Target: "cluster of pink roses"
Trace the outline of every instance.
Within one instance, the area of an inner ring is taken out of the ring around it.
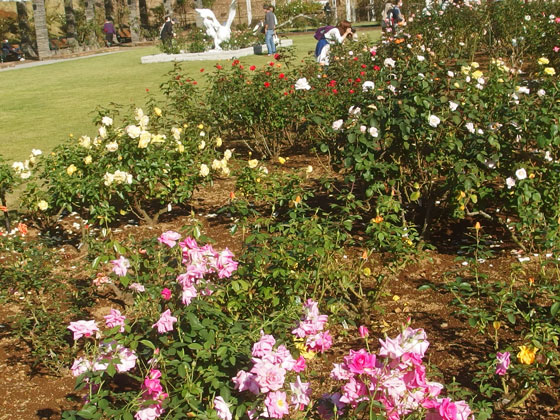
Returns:
[[[220,252],[215,251],[211,245],[199,246],[194,238],[188,237],[185,240],[179,243],[182,253],[182,263],[186,268],[186,272],[178,276],[177,279],[182,288],[182,303],[186,305],[190,304],[193,298],[197,297],[199,293],[197,287],[204,286],[201,292],[203,294],[211,294],[212,292],[208,287],[208,282],[205,276],[216,273],[219,279],[229,278],[237,268],[238,264],[233,258],[233,253],[227,248]],[[158,241],[170,247],[174,247],[181,237],[179,233],[172,231],[166,231],[158,239]]]
[[[110,362],[116,360],[115,365],[117,372],[122,373],[131,370],[135,367],[137,357],[134,351],[112,341],[108,343],[100,343],[95,360],[91,361],[81,357],[76,359],[71,368],[73,376],[78,376],[89,371],[105,371],[108,367]],[[95,320],[81,320],[69,323],[68,329],[72,331],[74,340],[78,340],[82,337],[93,337],[100,338],[100,331]],[[108,328],[120,327],[120,332],[124,332],[125,318],[118,310],[111,309],[110,314],[105,316],[105,323]]]
[[[363,349],[357,351],[351,350],[342,363],[335,364],[330,377],[345,382],[340,393],[324,396],[324,401],[336,407],[338,413],[358,406],[360,402],[375,400],[381,403],[389,420],[396,420],[413,412],[426,411],[426,420],[469,420],[474,418],[468,405],[463,401],[452,401],[448,398],[439,397],[444,385],[426,380],[426,369],[422,361],[429,344],[425,332],[421,329],[414,329],[407,327],[394,339],[379,340],[381,347],[377,355]],[[319,411],[323,418],[330,418],[334,414],[327,407],[327,403],[319,404]]]
[[[304,305],[304,314],[297,328],[296,328],[291,332],[299,338],[305,338],[307,350],[315,352],[323,352],[329,349],[332,345],[332,337],[328,331],[323,331],[324,327],[328,320],[328,316],[319,314],[318,303],[309,298]]]
[[[293,358],[290,352],[284,345],[278,345],[275,350],[276,340],[272,335],[267,335],[261,331],[261,339],[252,346],[252,360],[253,366],[248,372],[243,370],[239,371],[233,381],[238,392],[248,391],[256,395],[264,395],[264,406],[262,414],[252,409],[248,414],[250,418],[262,417],[273,418],[281,418],[289,413],[290,405],[298,409],[302,409],[310,403],[309,395],[310,391],[308,383],[304,383],[298,375],[294,383],[290,383],[291,394],[290,403],[286,392],[282,391],[285,384],[287,372],[294,372],[299,373],[305,369],[305,359],[301,356],[297,360]]]
[[[251,419],[259,416],[269,418],[281,418],[288,414],[291,406],[297,410],[302,410],[310,404],[310,383],[302,382],[301,377],[297,375],[294,382],[289,383],[290,388],[289,395],[283,390],[286,382],[286,377],[290,372],[298,373],[306,369],[306,360],[301,354],[297,360],[293,358],[289,350],[283,345],[276,346],[276,340],[272,335],[268,335],[261,331],[261,339],[252,346],[252,368],[248,371],[240,370],[234,379],[235,389],[240,392],[247,391],[256,395],[264,396],[264,406],[259,414],[256,410],[249,411],[248,415]],[[323,330],[328,320],[328,316],[319,313],[318,303],[310,299],[303,305],[304,313],[298,326],[291,332],[300,339],[306,339],[305,350],[315,352],[323,352],[332,346],[332,338],[329,332]]]
[[[154,420],[158,418],[163,414],[164,410],[161,403],[168,397],[168,394],[164,392],[160,380],[161,376],[161,372],[157,369],[152,368],[142,384],[143,398],[148,401],[157,401],[157,404],[152,404],[138,411],[135,415],[135,420]]]

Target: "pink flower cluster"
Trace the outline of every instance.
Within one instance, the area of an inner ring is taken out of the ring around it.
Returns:
[[[233,253],[227,248],[220,252],[215,251],[212,246],[208,244],[201,247],[197,243],[193,238],[189,237],[178,244],[181,248],[183,257],[182,262],[187,271],[176,278],[182,289],[182,304],[189,305],[193,298],[198,296],[200,287],[202,289],[201,294],[210,294],[213,292],[208,288],[209,282],[204,277],[210,274],[217,274],[219,279],[228,278],[237,269],[238,263],[233,260]]]
[[[93,372],[100,371],[105,371],[108,367],[110,362],[114,361],[117,372],[122,373],[132,370],[135,367],[137,358],[136,353],[132,350],[115,343],[115,342],[100,344],[97,358],[93,362],[81,357],[75,360],[71,368],[72,375],[76,377],[89,371]]]
[[[233,381],[238,392],[248,391],[256,395],[264,395],[264,411],[258,415],[263,417],[274,418],[281,418],[288,414],[291,406],[301,410],[310,403],[310,394],[309,383],[304,383],[298,375],[294,383],[290,383],[291,396],[288,403],[288,394],[282,390],[286,381],[286,375],[290,372],[299,372],[305,368],[305,360],[301,357],[297,361],[293,358],[290,352],[284,345],[278,345],[275,350],[276,341],[274,337],[261,331],[261,339],[252,346],[252,359],[253,367],[248,371],[239,371]],[[248,413],[250,418],[255,418],[259,413],[252,411]]]
[[[157,401],[157,404],[152,404],[138,411],[135,415],[135,420],[154,420],[160,417],[164,411],[161,404],[169,395],[164,391],[160,380],[161,376],[161,372],[157,369],[152,368],[142,384],[143,396],[145,400],[150,400]]]
[[[299,338],[306,338],[306,349],[315,352],[323,352],[329,349],[332,345],[332,337],[328,331],[323,331],[324,327],[328,320],[328,316],[319,314],[318,303],[309,298],[304,305],[304,314],[297,328],[296,328],[291,332]]]
[[[381,403],[389,420],[397,420],[417,410],[428,410],[426,420],[470,420],[474,418],[468,405],[463,401],[454,402],[447,398],[439,398],[443,385],[427,380],[425,367],[422,360],[429,345],[425,332],[421,329],[414,329],[407,327],[394,339],[379,340],[381,346],[377,355],[363,349],[357,351],[351,350],[342,364],[335,364],[330,377],[345,382],[340,393],[325,395],[323,399],[332,406],[336,406],[339,413],[350,407],[355,408],[362,401],[376,400]],[[326,404],[320,404],[320,413],[323,418],[331,418],[334,414],[326,409]]]

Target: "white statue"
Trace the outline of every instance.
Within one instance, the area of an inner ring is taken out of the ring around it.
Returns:
[[[206,30],[207,35],[213,38],[214,42],[214,50],[221,50],[220,44],[225,41],[229,40],[231,35],[231,26],[235,17],[237,0],[232,0],[230,5],[228,18],[226,23],[223,26],[219,23],[214,14],[210,9],[194,9],[202,19],[202,22]]]

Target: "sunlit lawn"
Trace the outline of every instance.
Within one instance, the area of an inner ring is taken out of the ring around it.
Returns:
[[[156,47],[137,47],[123,52],[23,69],[0,72],[0,83],[2,93],[0,97],[0,154],[9,161],[27,158],[34,147],[47,152],[72,134],[78,136],[85,134],[95,136],[95,128],[92,122],[96,108],[113,102],[127,106],[144,104],[147,88],[153,95],[159,95],[159,85],[167,79],[166,75],[173,67],[173,63],[140,64],[141,56],[160,53]],[[182,62],[183,72],[204,86],[204,75],[199,69],[211,70],[217,61]],[[291,35],[298,58],[303,58],[313,51],[316,42],[312,33],[301,35]],[[270,61],[268,56],[249,56],[241,59],[242,63],[260,65]],[[377,36],[379,32],[370,32],[370,36]]]

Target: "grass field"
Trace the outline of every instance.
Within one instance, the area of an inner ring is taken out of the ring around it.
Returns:
[[[152,94],[159,95],[159,85],[166,80],[166,73],[172,69],[173,63],[140,64],[141,56],[160,53],[156,47],[139,47],[109,55],[102,55],[30,68],[0,72],[0,84],[2,91],[0,98],[0,153],[7,161],[26,159],[33,147],[47,152],[67,138],[69,134],[95,136],[95,128],[92,122],[96,108],[112,102],[126,106],[142,106],[145,102],[147,88]],[[204,79],[199,69],[213,69],[215,61],[182,62],[184,73],[203,84]],[[289,35],[294,41],[297,56],[302,58],[315,48],[315,41],[311,33],[300,35]],[[269,61],[268,56],[250,56],[240,59],[245,64],[261,65]],[[378,36],[378,31],[367,34],[371,36]]]

